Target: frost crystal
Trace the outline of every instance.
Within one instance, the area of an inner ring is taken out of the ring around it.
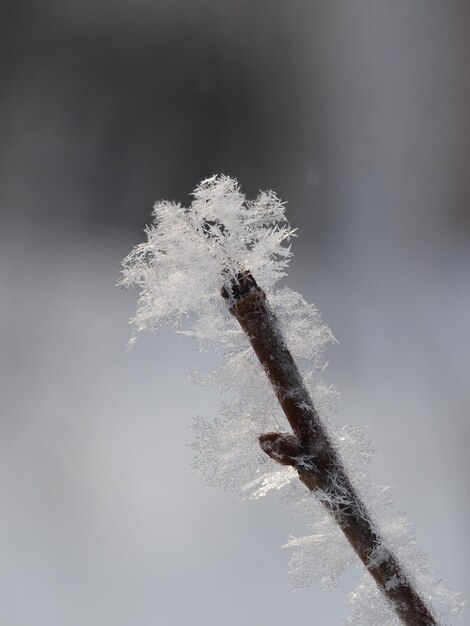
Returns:
[[[133,321],[136,330],[154,329],[169,323],[179,330],[195,336],[201,344],[211,344],[218,349],[231,349],[239,343],[240,331],[230,317],[220,296],[221,287],[230,285],[230,279],[243,269],[250,269],[264,288],[270,291],[279,278],[283,276],[291,254],[288,243],[294,232],[289,226],[284,215],[284,205],[273,192],[261,192],[255,201],[247,202],[236,181],[223,175],[204,180],[193,193],[194,199],[189,210],[176,203],[163,201],[155,204],[153,213],[154,224],[146,229],[147,242],[136,247],[123,262],[123,285],[137,284],[141,289],[137,313]]]
[[[314,524],[310,524],[311,535],[298,538],[292,536],[284,547],[293,549],[290,561],[289,571],[292,577],[294,589],[308,589],[312,583],[317,582],[326,587],[334,587],[337,579],[347,565],[354,563],[357,558],[340,529],[331,516],[324,515]]]
[[[294,587],[307,587],[314,581],[333,587],[336,578],[349,563],[358,562],[342,532],[320,502],[331,497],[328,491],[309,492],[300,482],[294,468],[278,466],[260,449],[257,438],[260,433],[285,430],[285,419],[269,383],[237,321],[231,316],[221,294],[223,287],[229,294],[232,279],[244,270],[249,270],[265,293],[279,321],[282,333],[294,358],[303,365],[301,373],[321,419],[324,423],[350,477],[383,527],[384,545],[377,546],[372,559],[381,559],[381,550],[394,549],[404,564],[411,563],[425,597],[437,598],[442,615],[458,613],[461,607],[459,598],[434,581],[425,557],[419,552],[404,520],[392,521],[387,517],[390,506],[388,490],[368,484],[366,468],[373,451],[359,427],[333,428],[329,423],[338,395],[335,389],[317,380],[317,373],[323,369],[322,356],[325,345],[334,338],[314,306],[306,302],[301,295],[287,288],[276,289],[276,283],[284,275],[291,256],[290,239],[294,234],[285,217],[283,204],[273,192],[261,192],[254,201],[247,201],[236,180],[223,176],[215,176],[204,181],[196,188],[190,208],[166,201],[155,204],[152,225],[146,228],[147,241],[134,249],[124,260],[121,284],[140,288],[137,312],[132,321],[135,331],[154,330],[163,325],[171,325],[178,333],[194,336],[201,348],[213,347],[221,357],[219,367],[208,374],[194,377],[202,384],[216,385],[228,398],[213,422],[198,416],[194,422],[194,466],[213,484],[235,490],[243,498],[257,499],[272,491],[296,513],[310,516],[310,535],[299,538],[292,537],[286,545],[293,550],[290,563]],[[386,603],[368,572],[351,597],[349,624],[391,625],[398,623],[392,609]],[[400,581],[390,580],[387,584],[391,588]]]
[[[387,548],[391,548],[408,570],[407,574],[423,597],[428,599],[432,604],[439,619],[439,623],[444,624],[447,617],[452,616],[460,616],[464,610],[465,601],[460,594],[451,591],[439,580],[434,577],[427,555],[418,547],[411,525],[404,514],[383,516],[380,523],[385,545],[377,547],[372,559],[379,561]],[[378,624],[385,626],[400,626],[401,622],[397,618],[392,606],[388,603],[380,592],[367,572],[366,572],[357,586],[350,594],[349,599],[350,612],[346,623],[355,626],[374,626]],[[389,589],[401,581],[393,579],[388,582]]]

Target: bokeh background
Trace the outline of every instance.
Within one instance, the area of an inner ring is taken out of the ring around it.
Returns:
[[[204,479],[191,471],[190,424],[193,415],[215,416],[221,399],[215,391],[184,384],[190,369],[205,370],[216,363],[212,354],[199,354],[192,342],[164,331],[141,338],[132,352],[125,352],[137,294],[116,289],[121,260],[141,238],[154,201],[163,198],[186,202],[197,181],[217,171],[237,177],[248,195],[270,187],[288,201],[289,221],[300,229],[288,284],[315,302],[340,342],[329,350],[326,378],[344,392],[337,423],[365,423],[378,455],[370,473],[376,482],[393,485],[395,504],[413,520],[419,541],[448,585],[470,597],[469,381],[470,263],[470,81],[470,4],[465,0],[197,0],[40,0],[2,0],[0,4],[0,407],[0,624],[7,626],[279,625],[304,622],[333,626],[340,625],[346,613],[347,593],[361,572],[352,569],[333,593],[315,587],[308,593],[291,591],[287,573],[288,552],[279,548],[291,533],[303,534],[306,526],[273,500],[240,503],[233,494],[206,488]]]

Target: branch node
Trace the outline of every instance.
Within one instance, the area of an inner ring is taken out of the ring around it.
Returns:
[[[270,458],[283,465],[288,465],[296,467],[300,456],[304,454],[303,449],[294,434],[270,432],[259,436],[259,442],[262,449]]]

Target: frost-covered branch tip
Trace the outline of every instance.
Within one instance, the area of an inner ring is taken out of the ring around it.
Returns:
[[[212,345],[222,357],[219,368],[202,379],[233,395],[212,423],[198,417],[195,422],[195,467],[207,475],[209,482],[236,489],[244,497],[258,498],[274,489],[295,510],[306,512],[316,519],[310,536],[291,540],[288,545],[294,549],[290,567],[296,585],[305,586],[317,579],[330,585],[342,568],[352,561],[351,546],[367,569],[366,579],[351,595],[350,624],[399,624],[430,626],[437,624],[445,612],[458,613],[463,606],[457,594],[447,593],[434,579],[426,560],[407,536],[407,526],[381,513],[381,505],[387,498],[366,481],[365,464],[371,451],[354,428],[335,430],[328,419],[335,402],[336,391],[315,380],[322,367],[322,351],[332,335],[315,308],[292,290],[275,288],[278,280],[284,275],[291,255],[290,240],[294,233],[285,218],[283,203],[271,192],[263,192],[253,201],[247,201],[235,180],[221,175],[203,181],[196,189],[189,209],[168,201],[155,204],[153,225],[146,229],[147,241],[134,249],[124,261],[122,284],[140,286],[138,309],[132,323],[136,330],[153,329],[169,323],[180,333],[195,336],[201,346]],[[425,598],[432,596],[441,602],[432,611]],[[369,496],[367,508],[360,493]],[[293,433],[285,432],[286,419]],[[303,490],[296,476],[309,488]]]

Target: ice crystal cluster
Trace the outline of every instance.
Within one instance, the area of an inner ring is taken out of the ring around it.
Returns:
[[[294,468],[280,466],[260,450],[257,435],[271,431],[285,431],[288,427],[268,380],[256,358],[246,336],[230,313],[221,292],[241,270],[249,270],[265,293],[279,321],[286,343],[297,362],[315,405],[339,452],[347,471],[378,522],[389,545],[409,569],[422,592],[444,616],[460,613],[461,600],[434,580],[425,556],[417,548],[406,521],[392,514],[387,490],[369,484],[366,471],[372,452],[359,427],[334,428],[330,420],[337,398],[336,390],[317,379],[323,368],[322,356],[325,346],[333,337],[314,306],[306,302],[301,295],[277,283],[285,274],[291,255],[290,243],[294,232],[286,221],[284,205],[273,192],[261,192],[255,200],[249,202],[242,193],[236,180],[225,176],[214,176],[200,183],[193,193],[193,200],[188,209],[174,202],[157,202],[153,212],[153,224],[146,228],[146,241],[135,248],[123,261],[122,285],[140,287],[137,312],[132,321],[135,331],[152,330],[169,324],[179,333],[194,336],[202,350],[211,346],[219,356],[220,363],[214,371],[197,376],[198,382],[215,385],[225,393],[226,401],[215,419],[194,418],[194,465],[211,484],[235,490],[243,498],[257,499],[272,491],[296,513],[309,516],[309,531],[306,537],[291,537],[285,546],[291,548],[290,569],[294,587],[309,587],[313,581],[331,587],[347,564],[359,562],[342,533],[320,501],[322,493],[310,493],[299,480]],[[346,623],[359,626],[400,624],[366,571],[363,580],[350,595],[350,612]]]

